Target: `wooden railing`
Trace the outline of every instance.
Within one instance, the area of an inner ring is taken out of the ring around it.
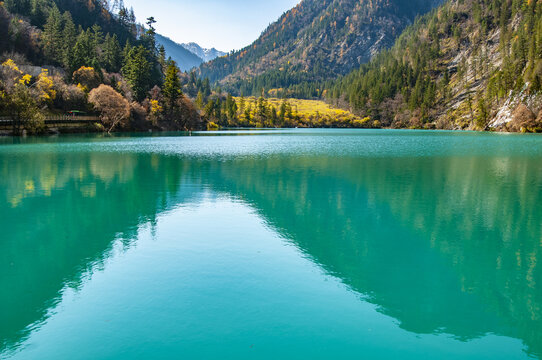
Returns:
[[[46,125],[63,124],[76,124],[97,123],[102,122],[100,118],[96,116],[84,116],[62,115],[55,116],[46,116],[44,121]],[[0,116],[0,125],[5,126],[13,126],[14,120],[10,117]]]
[[[49,116],[45,118],[45,121],[90,121],[99,122],[100,118],[96,116],[87,116],[67,115],[60,115],[56,116]]]

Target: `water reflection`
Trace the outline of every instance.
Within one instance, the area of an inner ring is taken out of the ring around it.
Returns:
[[[132,239],[140,223],[152,222],[159,213],[199,193],[181,191],[181,184],[186,181],[198,181],[198,178],[184,179],[187,171],[177,159],[152,155],[125,154],[121,156],[112,156],[105,154],[35,153],[2,159],[0,172],[2,204],[0,215],[3,236],[0,242],[0,289],[0,307],[1,311],[0,340],[3,348],[16,343],[26,336],[26,326],[42,320],[49,310],[59,299],[61,290],[66,286],[79,287],[82,275],[106,259],[116,238]]]
[[[349,159],[324,158],[299,160],[278,158],[254,163],[248,160],[221,167],[226,188],[252,202],[270,222],[287,232],[314,260],[381,307],[381,311],[398,319],[402,328],[418,333],[448,332],[462,339],[471,339],[487,333],[502,334],[523,339],[533,353],[540,355],[542,350],[542,289],[538,279],[542,279],[542,270],[537,261],[542,250],[541,213],[542,188],[536,182],[542,178],[542,167],[532,160],[517,158],[475,158],[441,159]]]
[[[449,333],[461,340],[475,339],[489,333],[522,339],[532,356],[542,356],[542,270],[538,261],[542,247],[542,185],[542,168],[540,158],[517,155],[501,156],[375,157],[344,156],[344,151],[327,154],[297,156],[287,153],[246,156],[213,157],[183,156],[141,152],[118,153],[78,151],[76,147],[67,151],[6,151],[0,154],[0,185],[1,191],[0,224],[5,231],[0,244],[0,289],[10,289],[1,293],[0,353],[24,340],[31,330],[28,326],[42,321],[58,301],[66,285],[76,288],[81,285],[82,276],[108,257],[116,239],[133,239],[140,224],[155,222],[159,214],[173,207],[201,197],[204,192],[227,194],[252,205],[266,221],[292,241],[312,260],[379,308],[381,312],[396,319],[402,329],[419,334]]]

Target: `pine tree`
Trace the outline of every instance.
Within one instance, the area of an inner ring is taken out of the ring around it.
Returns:
[[[225,106],[226,106],[226,111],[228,119],[230,122],[234,122],[236,119],[237,110],[237,105],[231,94],[228,93]]]
[[[141,39],[144,45],[150,53],[155,54],[157,50],[156,47],[156,38],[155,40],[156,32],[154,26],[156,22],[156,21],[154,17],[149,17],[147,20],[146,25],[147,23],[148,28],[145,33],[145,34]]]
[[[125,44],[122,54],[123,61],[123,65],[125,65],[128,58],[131,50],[132,50],[132,46],[129,39],[128,39]]]
[[[92,29],[92,33],[91,37],[92,41],[92,46],[96,49],[101,46],[104,40],[104,38],[102,30],[100,26],[96,24],[94,24],[91,29]]]
[[[53,4],[46,22],[41,39],[42,39],[42,44],[45,56],[52,61],[56,63],[62,63],[63,57],[63,53],[62,49],[64,48],[62,40],[63,21],[62,16],[56,4]]]
[[[30,12],[31,8],[31,4],[30,0],[5,0],[4,3],[5,7],[12,13],[21,14],[27,14]]]
[[[128,10],[125,6],[123,0],[119,0],[119,2],[117,6],[118,8],[118,17],[119,21],[125,28],[129,28],[129,15]]]
[[[478,100],[478,114],[476,120],[476,124],[478,128],[484,130],[487,125],[488,120],[489,116],[489,111],[486,104],[485,99],[481,95]]]
[[[182,94],[181,87],[181,83],[179,75],[179,69],[174,61],[170,61],[167,66],[166,70],[165,79],[162,92],[163,93],[164,101],[165,108],[171,112],[178,107],[178,101]]]
[[[203,110],[204,100],[204,96],[202,91],[199,91],[197,95],[197,97],[195,103],[196,107],[201,110],[202,108]]]
[[[46,0],[31,0],[31,19],[32,23],[39,27],[43,27],[47,20],[47,15],[49,4]]]
[[[205,100],[206,99],[211,95],[211,91],[210,82],[208,78],[205,78],[203,82],[202,89]]]
[[[72,63],[73,59],[73,53],[75,45],[77,41],[77,30],[75,25],[69,12],[65,12],[63,15],[64,25],[62,36],[63,40],[62,57],[63,64],[65,68],[69,69]]]
[[[130,10],[128,13],[128,23],[129,29],[132,35],[136,36],[137,32],[137,30],[136,17],[133,8],[130,8]]]
[[[166,51],[164,46],[162,44],[159,48],[158,53],[158,61],[160,65],[163,72],[165,72],[167,63],[166,62]]]
[[[122,73],[128,83],[131,87],[135,99],[139,101],[143,100],[151,87],[151,70],[152,72],[151,64],[147,59],[149,55],[147,49],[141,45],[130,49],[125,64],[122,69]]]
[[[245,109],[246,104],[244,95],[242,94],[241,93],[239,108],[240,112],[243,113]]]
[[[77,38],[77,40],[72,52],[72,55],[70,63],[70,72],[72,73],[78,69],[83,66],[92,67],[96,69],[100,68],[98,57],[90,29],[86,31],[82,31]]]
[[[103,47],[102,62],[102,66],[109,72],[119,72],[122,66],[122,51],[116,33],[112,37],[107,33],[104,43]]]

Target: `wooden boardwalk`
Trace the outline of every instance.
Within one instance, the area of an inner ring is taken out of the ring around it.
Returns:
[[[75,125],[79,125],[97,123],[101,123],[101,118],[94,116],[78,116],[61,115],[57,116],[49,116],[44,119],[45,125],[68,125],[72,124]],[[14,120],[8,117],[0,117],[0,127],[10,127],[14,125]]]

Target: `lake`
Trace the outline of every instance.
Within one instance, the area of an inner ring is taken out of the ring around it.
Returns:
[[[542,136],[478,133],[375,130],[278,130],[132,136],[63,136],[55,138],[0,138],[0,357],[4,359],[505,359],[542,359],[542,254]]]

